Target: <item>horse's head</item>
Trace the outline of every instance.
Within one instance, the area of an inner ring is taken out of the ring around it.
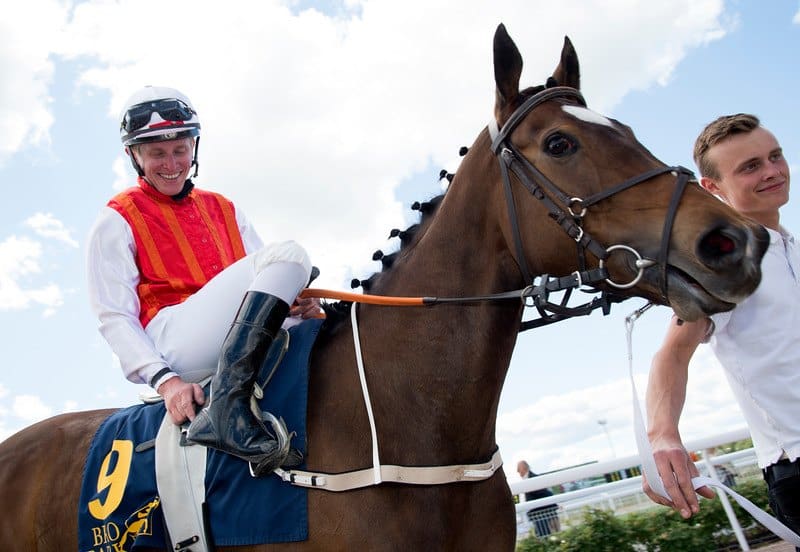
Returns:
[[[521,54],[501,24],[493,39],[496,92],[495,117],[498,127],[490,128],[495,152],[500,158],[507,194],[510,225],[503,231],[524,277],[545,273],[562,275],[598,267],[603,276],[594,284],[624,296],[637,295],[662,304],[669,304],[682,319],[691,320],[729,309],[755,290],[760,280],[760,262],[769,240],[763,227],[748,220],[697,185],[688,169],[666,166],[639,143],[629,127],[587,109],[579,91],[579,68],[577,56],[569,39],[565,39],[559,65],[545,86],[519,91],[522,62]],[[546,215],[556,221],[540,222]]]

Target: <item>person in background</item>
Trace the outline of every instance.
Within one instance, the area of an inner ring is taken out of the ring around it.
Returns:
[[[87,259],[88,289],[92,307],[99,320],[99,330],[119,359],[124,374],[131,382],[150,384],[164,399],[167,411],[175,425],[190,421],[188,439],[219,449],[251,462],[257,474],[267,473],[287,461],[287,448],[250,409],[250,397],[255,379],[271,343],[280,327],[318,314],[318,301],[297,299],[299,292],[307,285],[312,267],[306,251],[293,241],[264,244],[241,210],[221,194],[196,188],[189,173],[196,175],[201,122],[189,98],[174,88],[147,86],[135,92],[126,102],[120,118],[121,142],[138,176],[137,185],[116,194],[100,212],[90,234]],[[197,383],[212,375],[209,401]]]
[[[526,514],[530,522],[534,527],[536,536],[541,537],[545,537],[560,530],[560,525],[558,517],[558,506],[555,504],[530,509]],[[554,495],[550,490],[545,488],[525,493],[525,500],[530,501]],[[522,479],[531,478],[537,475],[530,471],[530,467],[526,460],[518,462],[517,469],[518,473]]]
[[[740,113],[717,118],[702,131],[695,143],[694,158],[701,176],[700,185],[736,210],[764,226],[769,231],[770,243],[762,262],[762,280],[755,292],[732,310],[693,322],[680,321],[673,316],[662,345],[653,358],[646,399],[649,423],[648,436],[652,446],[656,464],[670,498],[658,496],[645,481],[644,490],[655,502],[675,508],[685,519],[699,511],[698,500],[690,479],[699,474],[682,443],[678,425],[684,403],[690,359],[699,345],[707,341],[725,371],[730,385],[748,424],[758,461],[769,489],[770,506],[779,520],[800,535],[800,346],[800,311],[795,306],[800,300],[800,248],[792,234],[780,224],[780,209],[789,201],[790,171],[778,139],[753,115]],[[709,487],[701,487],[696,493],[708,498],[715,496]]]
[[[729,488],[733,488],[736,484],[736,476],[734,468],[731,464],[719,464],[714,465],[714,469],[720,482]],[[704,456],[709,459],[719,455],[724,454],[724,452],[720,451],[714,446],[703,451]]]

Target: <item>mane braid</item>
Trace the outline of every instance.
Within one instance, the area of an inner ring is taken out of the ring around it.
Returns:
[[[409,226],[406,230],[392,229],[389,235],[390,238],[397,237],[400,241],[400,250],[389,254],[385,254],[379,249],[373,255],[373,260],[380,260],[382,264],[381,271],[374,273],[365,280],[354,278],[351,282],[351,287],[362,287],[365,293],[369,293],[379,279],[391,270],[400,253],[410,245],[414,243],[422,230],[426,229],[446,194],[442,193],[424,202],[414,202],[410,208],[420,212],[420,222]],[[322,307],[327,317],[321,328],[319,338],[328,337],[334,333],[344,320],[348,319],[351,302],[345,301],[329,302],[323,300]],[[448,175],[448,181],[452,181],[452,176]]]

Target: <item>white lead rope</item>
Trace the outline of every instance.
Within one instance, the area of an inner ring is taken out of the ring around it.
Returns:
[[[632,335],[634,322],[647,310],[651,307],[653,303],[648,303],[625,318],[628,353],[629,373],[632,391],[635,437],[643,473],[652,490],[666,499],[671,500],[665,488],[656,466],[651,446],[648,439],[640,404],[633,376]],[[705,486],[716,488],[732,498],[757,521],[780,538],[800,548],[800,537],[781,522],[761,509],[746,498],[732,490],[717,480],[703,476],[693,477],[692,482],[695,489]]]

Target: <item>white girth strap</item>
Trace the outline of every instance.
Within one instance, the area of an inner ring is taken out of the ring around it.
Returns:
[[[625,321],[628,352],[629,370],[633,401],[635,438],[644,476],[653,491],[665,498],[669,498],[657,469],[653,455],[652,448],[649,441],[633,376],[632,339],[633,323],[653,304],[649,303],[627,317]],[[740,495],[723,484],[716,478],[699,476],[693,478],[692,482],[695,489],[705,486],[712,487],[730,496],[746,511],[765,527],[779,537],[800,548],[800,537],[778,520],[761,509],[746,498]]]
[[[414,467],[394,465],[378,465],[381,481],[417,485],[435,485],[459,482],[471,482],[485,480],[492,476],[502,465],[501,453],[497,449],[490,461],[482,464],[456,465],[429,467]],[[376,485],[375,480],[374,467],[351,472],[332,474],[294,470],[286,471],[279,469],[274,472],[284,480],[294,485],[336,492],[349,490]]]
[[[198,445],[180,446],[181,436],[180,427],[173,424],[168,414],[165,415],[155,441],[156,482],[167,529],[174,550],[178,552],[188,550],[195,552],[206,552],[210,550],[206,537],[203,516],[203,505],[205,498],[206,447]]]
[[[457,482],[478,481],[490,478],[502,465],[502,459],[497,449],[489,462],[478,464],[425,467],[412,467],[396,465],[381,465],[378,446],[377,433],[366,380],[356,313],[356,302],[351,305],[351,317],[357,366],[371,431],[373,464],[372,468],[337,474],[318,473],[305,471],[276,469],[275,473],[284,480],[298,486],[317,488],[330,491],[343,491],[375,485],[385,482],[425,485],[435,485]]]

